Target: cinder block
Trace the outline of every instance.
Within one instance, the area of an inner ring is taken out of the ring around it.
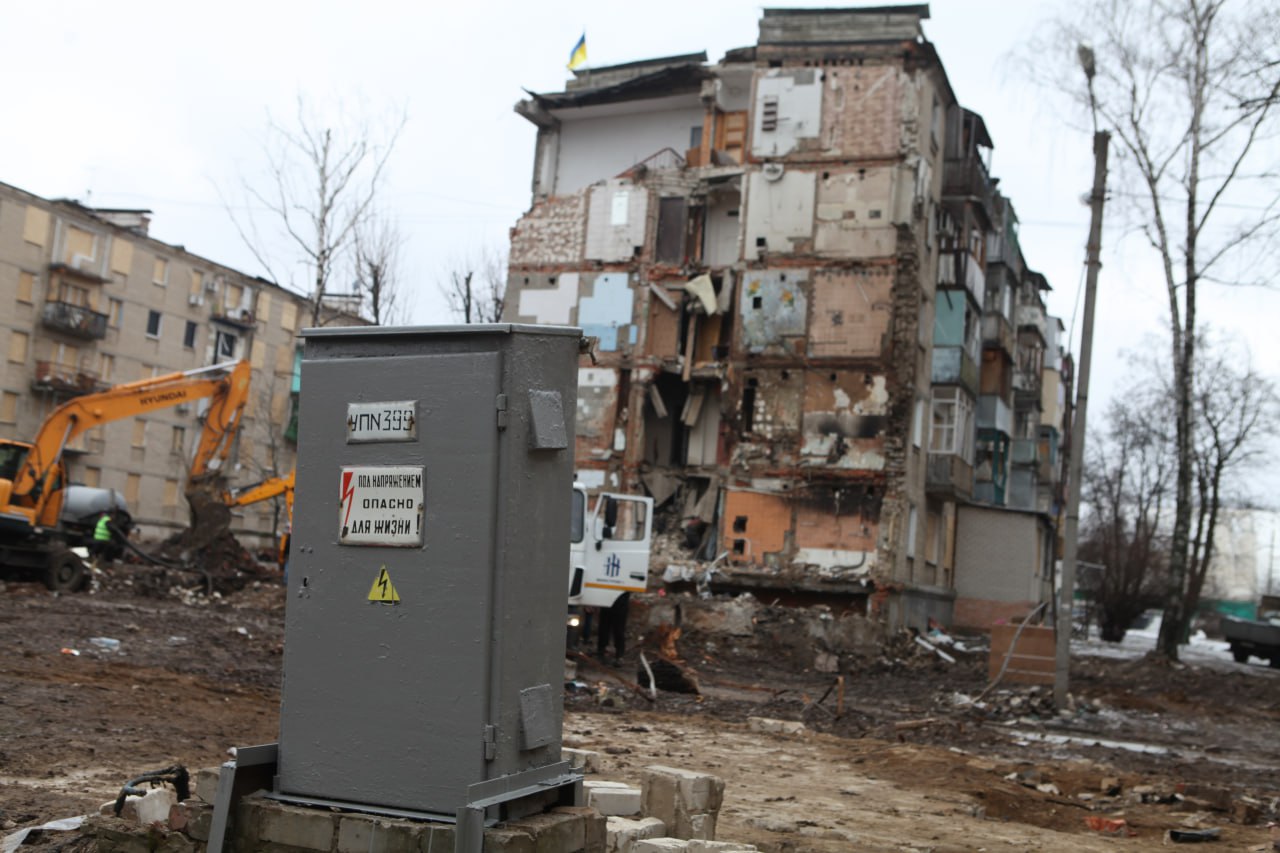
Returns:
[[[175,831],[179,831],[198,841],[207,841],[210,833],[214,806],[193,798],[176,804],[170,809],[169,828]]]
[[[584,842],[583,846],[585,853],[604,853],[607,841],[607,818],[594,809],[583,806],[565,806],[554,809],[552,813],[572,815],[582,820],[584,828]]]
[[[757,853],[758,848],[750,844],[728,841],[714,841],[694,839],[688,841],[687,853]]]
[[[716,819],[723,800],[724,780],[716,776],[662,766],[645,767],[642,785],[642,813],[662,820],[673,838],[714,840]]]
[[[422,825],[399,820],[381,818],[365,815],[347,815],[339,818],[337,849],[338,853],[417,853],[420,839]]]
[[[483,853],[536,853],[534,838],[526,831],[508,828],[496,828],[485,831],[484,836]],[[435,852],[434,844],[430,849]],[[454,848],[448,847],[449,852]]]
[[[598,786],[599,783],[583,783],[587,796],[587,805],[607,816],[629,816],[638,814],[641,810],[641,790],[632,786],[622,785]]]
[[[687,851],[689,842],[683,839],[669,838],[656,838],[637,841],[633,849],[633,853],[669,853],[669,851]]]
[[[665,837],[666,827],[660,819],[653,817],[646,817],[635,820],[622,817],[607,817],[607,853],[634,853],[635,844],[642,840]]]
[[[805,723],[798,721],[782,720],[758,717],[748,717],[748,726],[750,731],[762,733],[787,734],[793,735],[803,733],[806,729]]]
[[[121,820],[110,818],[94,820],[88,823],[100,850],[116,853],[152,853],[150,840],[147,833],[137,831],[136,827]]]
[[[180,832],[166,833],[164,837],[156,847],[154,853],[195,853],[197,842]]]
[[[196,771],[193,778],[193,789],[195,796],[209,804],[215,804],[220,772],[219,766],[211,768],[204,768]]]
[[[432,822],[423,826],[420,836],[420,850],[431,853],[450,853],[454,850],[455,838],[455,828],[453,824],[436,823]]]
[[[584,849],[586,838],[586,821],[582,815],[559,812],[549,812],[506,823],[508,828],[526,832],[533,840],[535,853],[570,853]]]
[[[310,850],[329,851],[333,849],[335,832],[335,815],[327,810],[305,808],[264,800],[254,800],[250,808],[255,819],[247,822],[246,830],[256,823],[256,835],[258,840]]]
[[[145,827],[157,822],[167,823],[172,807],[177,804],[176,794],[169,788],[153,788],[143,796],[131,795],[125,799],[119,818]],[[100,813],[106,815],[114,815],[115,799],[101,805]]]
[[[562,760],[569,762],[572,769],[587,773],[600,773],[604,764],[604,758],[601,753],[589,750],[568,748],[562,748]]]

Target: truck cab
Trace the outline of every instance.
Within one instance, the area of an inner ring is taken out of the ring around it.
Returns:
[[[601,492],[591,507],[586,486],[575,482],[572,494],[571,531],[568,601],[571,606],[610,607],[623,592],[644,592],[646,588],[652,535],[653,498]]]

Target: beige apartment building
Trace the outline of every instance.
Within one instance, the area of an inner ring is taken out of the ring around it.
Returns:
[[[306,320],[307,300],[263,279],[253,277],[148,236],[149,210],[93,209],[70,200],[47,200],[0,182],[0,395],[0,436],[30,441],[51,410],[69,399],[128,381],[240,359],[251,361],[252,381],[241,433],[227,472],[234,486],[289,472],[294,464],[299,341],[295,335]],[[201,431],[199,402],[109,424],[83,435],[66,452],[71,482],[119,490],[124,495],[143,536],[163,536],[187,524],[187,508],[183,494],[190,455]],[[285,520],[272,500],[236,512],[236,532],[267,537]]]

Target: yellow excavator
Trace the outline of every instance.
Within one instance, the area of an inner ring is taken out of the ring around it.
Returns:
[[[224,492],[223,499],[228,508],[242,507],[283,495],[285,502],[287,523],[286,528],[279,541],[277,552],[277,562],[282,568],[287,560],[294,500],[295,471],[290,471],[287,475],[272,477],[259,482]]]
[[[84,432],[104,424],[201,399],[210,400],[189,472],[190,482],[198,482],[217,472],[230,454],[248,396],[250,365],[242,360],[118,385],[99,393],[76,397],[51,412],[31,442],[0,439],[0,569],[5,573],[42,573],[47,587],[59,591],[75,591],[87,581],[86,567],[71,548],[86,543],[90,527],[63,516],[67,492],[69,487],[63,455],[68,445]]]

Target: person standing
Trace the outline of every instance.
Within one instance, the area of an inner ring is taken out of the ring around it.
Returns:
[[[110,550],[112,537],[111,522],[111,517],[109,513],[104,512],[96,522],[93,535],[93,551],[95,555],[104,555]]]
[[[629,592],[623,592],[609,608],[600,608],[597,630],[597,656],[601,663],[605,662],[607,648],[612,638],[615,655],[614,661],[615,665],[621,662],[625,652],[625,643],[627,622],[629,607]]]

